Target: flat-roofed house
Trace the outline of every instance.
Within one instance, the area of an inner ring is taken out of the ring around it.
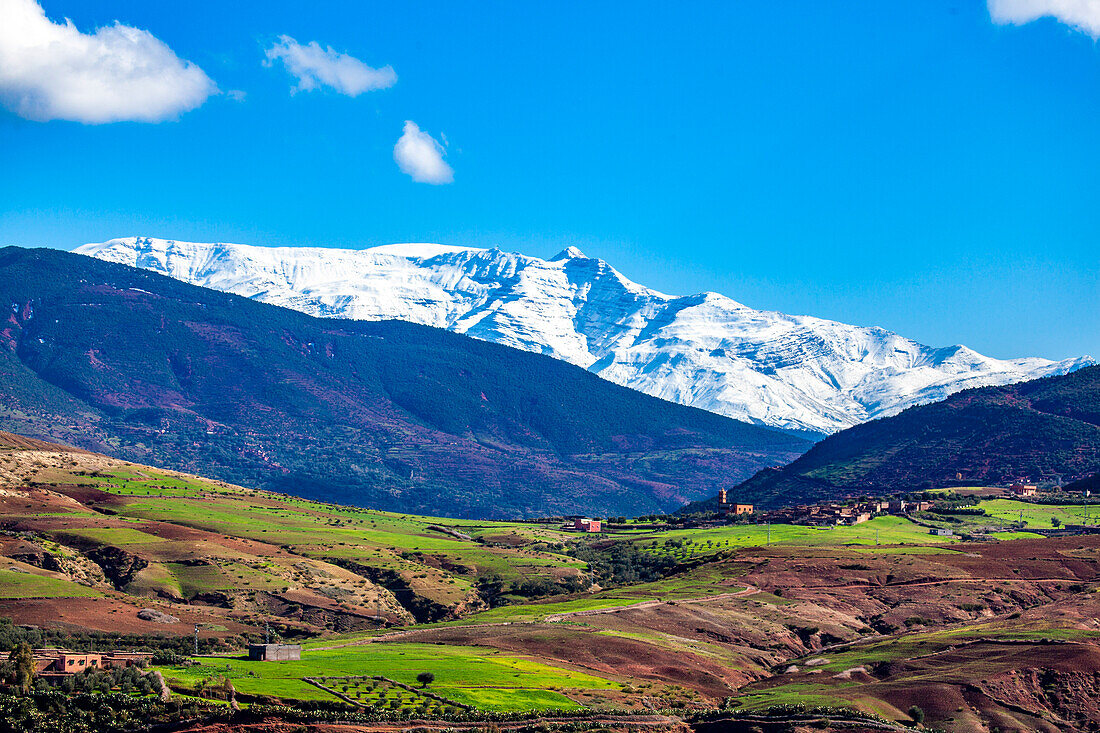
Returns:
[[[574,520],[574,530],[586,532],[599,533],[602,529],[602,524],[600,520],[585,518],[579,518]]]
[[[301,652],[302,648],[300,645],[280,644],[250,644],[248,648],[249,659],[253,661],[296,661],[301,659]]]

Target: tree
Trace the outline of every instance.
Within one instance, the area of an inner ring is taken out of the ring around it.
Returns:
[[[924,719],[925,715],[923,709],[916,705],[914,705],[909,708],[908,713],[913,720],[918,723],[922,723]]]
[[[23,642],[10,652],[8,659],[9,668],[13,684],[24,693],[29,692],[34,676],[34,664],[33,651],[29,643]]]
[[[1051,525],[1056,528],[1060,526],[1061,522],[1059,518],[1055,516],[1050,517]]]
[[[417,680],[423,688],[430,684],[435,680],[435,675],[430,672],[422,672],[417,675]]]

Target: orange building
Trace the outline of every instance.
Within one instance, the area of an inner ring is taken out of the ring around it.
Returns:
[[[728,493],[726,489],[721,489],[718,496],[719,506],[719,511],[725,514],[741,515],[746,514],[750,515],[754,513],[754,505],[741,503],[730,503],[728,499]]]
[[[148,664],[152,658],[152,653],[144,652],[125,652],[117,651],[101,653],[79,653],[53,648],[41,648],[33,651],[36,674],[53,675],[74,674],[89,670],[103,670]]]
[[[595,533],[601,532],[602,528],[602,524],[600,520],[584,518],[578,518],[574,520],[574,530]]]

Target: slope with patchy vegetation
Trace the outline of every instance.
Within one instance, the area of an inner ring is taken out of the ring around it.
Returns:
[[[670,509],[713,492],[713,477],[746,478],[761,467],[793,459],[810,445],[802,439],[639,394],[560,361],[409,323],[327,320],[195,286],[143,271],[54,250],[0,249],[0,298],[12,307],[0,329],[0,428],[54,439],[125,458],[316,499],[431,515],[504,518],[582,512],[638,514]]]
[[[910,409],[894,417],[868,422],[828,437],[792,463],[780,469],[765,469],[736,488],[737,497],[766,506],[823,501],[851,495],[962,485],[982,485],[1016,481],[1068,483],[1100,472],[1100,365],[1065,375],[1005,386],[975,389],[955,394],[944,401]]]
[[[471,706],[483,714],[574,714],[667,713],[756,722],[789,714],[793,703],[853,709],[906,723],[918,707],[927,723],[954,732],[1012,728],[1083,732],[1096,717],[1094,681],[1100,673],[1097,585],[1100,581],[1100,536],[1031,538],[977,543],[936,537],[904,518],[881,518],[858,526],[830,529],[751,525],[687,529],[631,522],[620,533],[591,537],[566,534],[553,524],[435,519],[331,505],[248,489],[0,435],[0,554],[0,615],[36,629],[0,624],[0,645],[9,648],[20,639],[83,648],[151,647],[164,650],[169,660],[190,648],[193,624],[199,624],[203,652],[222,652],[193,666],[160,667],[170,686],[186,694],[217,698],[231,688],[244,707],[283,702],[324,707],[330,717],[436,716],[455,721]],[[301,663],[247,662],[238,651],[246,639],[259,640],[267,629],[306,646]],[[1020,515],[1041,524],[1080,508],[989,502],[990,517]],[[415,681],[423,671],[435,675],[426,691]]]

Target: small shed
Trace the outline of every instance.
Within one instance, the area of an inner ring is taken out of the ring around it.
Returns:
[[[278,644],[250,644],[248,649],[249,659],[252,661],[296,661],[301,659],[301,651],[302,647],[300,645]]]

